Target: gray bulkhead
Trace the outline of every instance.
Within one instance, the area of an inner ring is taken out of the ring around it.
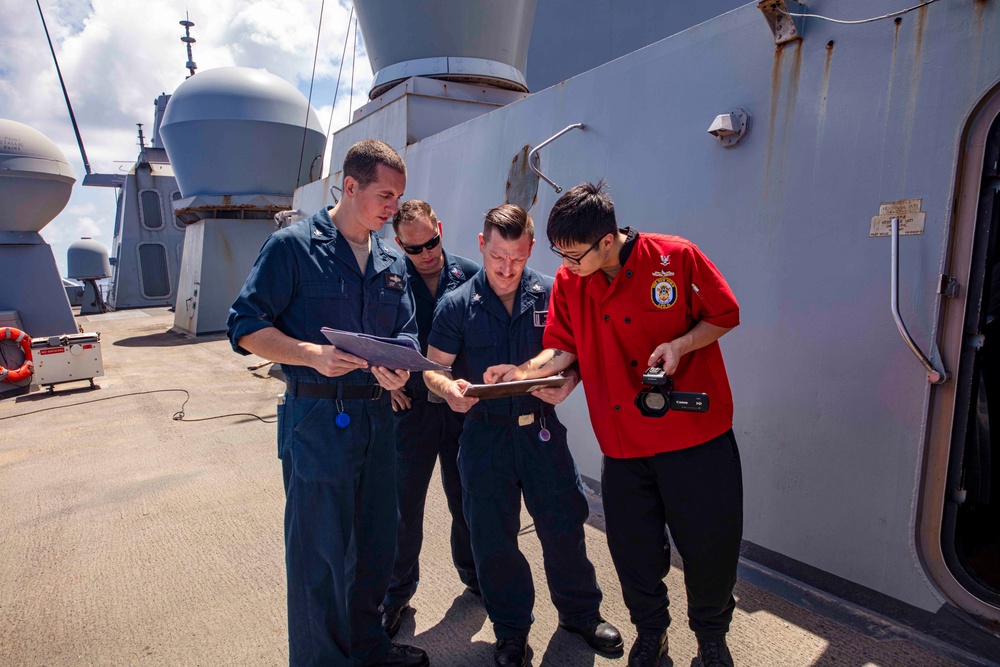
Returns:
[[[116,216],[113,247],[115,257],[114,274],[109,292],[108,303],[111,308],[117,310],[129,308],[172,305],[175,297],[182,256],[185,229],[172,213],[171,202],[179,191],[164,154],[164,163],[160,164],[139,161],[127,175],[118,195],[119,201]]]
[[[175,301],[182,258],[185,230],[184,226],[173,214],[171,203],[180,193],[160,136],[160,124],[170,96],[162,93],[154,102],[154,120],[150,146],[142,145],[136,162],[126,175],[117,192],[117,206],[111,253],[115,259],[107,303],[114,310],[132,308],[172,305]]]
[[[927,441],[928,404],[933,391],[922,368],[900,338],[889,309],[890,239],[869,237],[870,222],[884,202],[918,198],[926,219],[924,234],[900,238],[900,309],[918,345],[933,350],[942,297],[936,290],[946,269],[963,132],[977,103],[1000,90],[1000,6],[976,0],[938,2],[902,18],[852,26],[807,20],[803,39],[779,47],[756,3],[739,8],[460,125],[405,146],[405,113],[365,115],[336,135],[330,164],[339,165],[349,145],[361,137],[382,136],[403,153],[409,170],[405,197],[429,200],[443,221],[447,248],[475,258],[484,211],[504,201],[510,162],[526,145],[535,146],[571,123],[585,123],[586,129],[567,134],[541,151],[541,169],[561,187],[607,178],[621,224],[686,237],[698,244],[724,273],[741,303],[742,325],[722,340],[736,405],[735,429],[744,458],[745,540],[927,611],[938,610],[943,600],[921,565],[916,535],[925,450],[944,445]],[[560,409],[582,475],[599,480],[601,458],[579,390]],[[706,131],[716,115],[744,106],[753,115],[752,131],[738,147],[727,151]],[[552,275],[558,266],[542,233],[556,193],[542,182],[532,211],[540,236],[530,265]],[[296,208],[310,214],[340,173],[297,192]],[[909,2],[879,3],[879,13],[903,9]],[[818,2],[810,11],[830,14],[843,7]],[[945,357],[944,366],[954,370],[958,359]]]

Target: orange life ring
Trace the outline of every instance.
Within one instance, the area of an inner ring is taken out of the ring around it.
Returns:
[[[12,382],[18,382],[31,377],[33,373],[33,365],[31,345],[31,338],[18,329],[11,327],[2,327],[0,330],[0,341],[9,339],[19,343],[24,353],[25,359],[22,365],[17,370],[10,370],[0,366],[0,381]]]

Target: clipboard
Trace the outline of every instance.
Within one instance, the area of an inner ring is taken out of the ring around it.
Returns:
[[[547,377],[493,384],[479,384],[469,385],[463,393],[464,396],[487,399],[522,395],[527,394],[539,389],[560,387],[569,381],[568,377],[558,375]]]
[[[394,370],[420,371],[431,370],[450,371],[450,367],[441,365],[426,359],[416,348],[415,343],[407,338],[387,338],[352,332],[337,330],[324,327],[320,331],[335,347],[365,360],[372,366],[380,366]]]

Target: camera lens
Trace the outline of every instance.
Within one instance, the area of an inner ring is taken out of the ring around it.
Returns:
[[[666,406],[666,402],[665,398],[662,394],[655,392],[651,392],[643,395],[643,399],[642,400],[647,409],[654,412],[662,411]]]

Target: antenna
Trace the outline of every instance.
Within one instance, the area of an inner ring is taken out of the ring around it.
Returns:
[[[192,44],[196,43],[196,39],[190,36],[190,30],[195,24],[189,20],[189,13],[186,11],[186,19],[179,22],[179,24],[185,27],[185,35],[179,39],[186,44],[187,52],[187,60],[185,67],[189,69],[190,74],[187,78],[194,76],[197,65],[193,60],[192,48]]]
[[[77,140],[86,174],[90,176],[92,172],[90,165],[69,97],[47,27],[39,0],[36,0],[36,2],[43,27],[50,49],[67,106],[71,121]]]
[[[144,138],[142,129],[143,125],[142,123],[137,123],[138,129],[138,136],[140,149],[144,151],[145,147]]]

